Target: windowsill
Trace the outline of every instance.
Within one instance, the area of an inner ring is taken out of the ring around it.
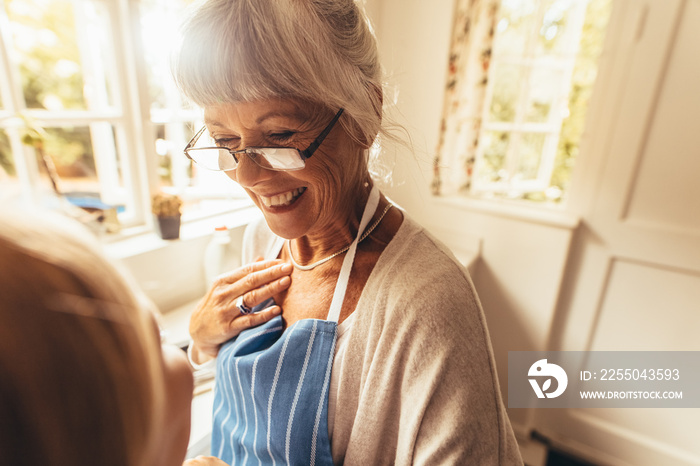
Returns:
[[[259,209],[248,201],[244,201],[235,208],[209,216],[201,216],[195,219],[183,221],[180,231],[180,238],[176,240],[164,240],[154,231],[145,226],[136,227],[125,229],[118,233],[103,238],[105,251],[112,257],[122,259],[166,247],[174,242],[190,240],[211,234],[215,227],[224,225],[230,230],[247,225],[258,218],[261,214]]]
[[[458,208],[474,212],[481,213],[558,228],[573,230],[577,228],[580,222],[580,218],[565,211],[558,207],[538,206],[532,206],[519,202],[497,199],[482,199],[458,196],[451,196],[447,197],[433,196],[435,202],[446,206]]]

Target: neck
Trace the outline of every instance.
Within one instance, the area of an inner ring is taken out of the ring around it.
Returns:
[[[355,192],[359,194],[346,201],[329,221],[305,235],[290,242],[292,252],[297,262],[303,264],[310,264],[325,258],[348,246],[357,237],[360,221],[372,187],[371,182],[361,185]],[[378,210],[377,215],[385,202],[382,199]]]

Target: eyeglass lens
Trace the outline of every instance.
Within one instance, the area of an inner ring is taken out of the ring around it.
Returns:
[[[208,147],[198,148],[189,148],[188,154],[197,164],[209,170],[220,171],[228,171],[236,169],[240,158],[247,156],[249,159],[262,168],[270,170],[298,170],[304,168],[305,164],[298,150],[291,148],[249,148],[233,153],[226,149],[222,149],[214,147]]]
[[[341,108],[327,126],[303,153],[297,149],[285,147],[273,148],[248,148],[237,151],[232,151],[218,146],[205,127],[198,132],[185,150],[186,154],[199,165],[209,170],[222,171],[228,171],[236,169],[240,157],[244,154],[260,167],[271,170],[297,170],[305,168],[305,158],[309,158],[323,141],[345,110]]]

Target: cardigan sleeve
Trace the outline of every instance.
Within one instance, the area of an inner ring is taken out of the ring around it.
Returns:
[[[395,313],[403,322],[402,336],[399,340],[406,354],[404,368],[400,377],[404,399],[413,401],[401,405],[401,417],[410,420],[411,429],[399,435],[399,452],[406,464],[434,465],[439,464],[473,464],[488,465],[521,464],[516,442],[502,402],[493,358],[482,312],[470,282],[464,275],[457,273],[452,276],[436,276],[432,291],[429,284],[405,294],[397,304],[404,311]]]
[[[386,464],[409,465],[464,464],[499,465],[522,464],[516,441],[501,399],[489,338],[480,304],[466,271],[456,263],[427,235],[420,232],[392,251],[392,256],[378,272],[358,313],[349,348],[354,354],[349,357],[357,382],[352,390],[352,374],[341,374],[341,380],[347,384],[338,401],[356,409],[343,458],[344,464]],[[356,400],[349,392],[359,392]]]

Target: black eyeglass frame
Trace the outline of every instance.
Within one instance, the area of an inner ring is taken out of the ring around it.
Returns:
[[[295,150],[299,155],[302,162],[311,157],[326,138],[344,112],[344,108],[340,108],[333,118],[312,143],[306,149],[302,150],[292,147],[247,147],[243,149],[234,150],[219,146],[196,148],[193,147],[201,135],[207,129],[204,125],[192,138],[188,143],[184,150],[184,154],[194,163],[198,163],[189,153],[190,150],[203,150],[208,149],[227,150],[235,160],[237,165],[240,163],[237,154],[247,154],[251,151],[255,150],[274,149],[286,149]],[[302,169],[305,167],[290,169],[278,169],[262,167],[268,169],[276,171],[289,171]],[[235,167],[227,170],[217,170],[220,171],[229,171],[237,169]]]

